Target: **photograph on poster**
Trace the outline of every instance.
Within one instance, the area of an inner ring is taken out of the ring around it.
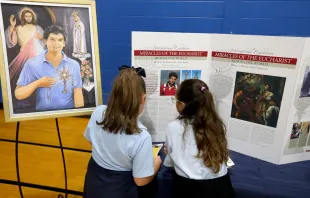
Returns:
[[[302,85],[300,95],[301,99],[303,97],[309,97],[310,95],[310,66],[308,66],[305,71]]]
[[[183,81],[191,78],[191,70],[182,70],[182,74],[181,81]]]
[[[176,90],[178,86],[180,83],[180,70],[161,70],[160,79],[160,96],[173,96],[176,94]]]
[[[201,79],[201,70],[192,70],[192,79]]]
[[[310,145],[309,138],[309,134],[310,122],[296,122],[298,123],[294,123],[292,127],[290,139],[288,148],[292,148],[303,147],[309,145]]]
[[[181,79],[180,83],[181,82],[188,79],[201,79],[201,70],[182,70],[181,72],[182,74]]]
[[[96,27],[97,26],[96,17],[92,15],[92,9],[95,9],[95,3],[86,1],[84,3],[72,4],[72,1],[63,1],[69,4],[48,3],[21,1],[4,1],[0,2],[1,31],[1,56],[0,60],[3,59],[4,65],[1,69],[5,83],[1,85],[6,87],[2,91],[6,91],[4,99],[8,101],[6,107],[8,114],[6,117],[16,117],[39,113],[43,116],[48,115],[49,117],[61,110],[78,110],[80,115],[84,108],[85,111],[95,107],[101,99],[98,98],[98,90],[101,94],[101,86],[98,47]]]
[[[231,113],[231,117],[234,118],[259,124],[276,128],[278,120],[285,83],[286,79],[282,77],[271,76],[251,73],[237,72],[235,82],[234,95],[232,103],[233,104]]]

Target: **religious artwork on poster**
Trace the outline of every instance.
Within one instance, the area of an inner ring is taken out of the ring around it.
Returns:
[[[293,124],[291,132],[290,140],[288,148],[294,148],[299,147],[310,146],[309,134],[310,126],[310,122],[298,122]]]
[[[234,118],[251,122],[272,127],[277,127],[278,120],[285,83],[285,78],[251,73],[237,72],[236,77],[235,88],[233,100],[233,105],[231,115]]]
[[[62,116],[67,115],[89,114],[91,109],[95,108],[101,101],[101,86],[99,60],[96,26],[96,17],[91,15],[95,8],[94,2],[79,2],[79,4],[73,4],[68,1],[66,5],[55,3],[51,3],[20,1],[1,1],[0,5],[1,29],[1,54],[4,64],[2,70],[4,99],[8,101],[5,105],[6,113],[6,120],[35,119],[37,114],[41,117],[53,117],[61,111]]]
[[[310,95],[310,66],[308,66],[307,65],[306,70],[303,77],[303,81],[300,94],[300,97],[309,97]]]

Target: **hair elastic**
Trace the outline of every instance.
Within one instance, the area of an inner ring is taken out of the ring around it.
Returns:
[[[135,68],[132,66],[122,65],[124,66],[119,67],[119,71],[130,68],[135,69],[137,74],[138,75],[142,77],[146,77],[146,75],[145,70],[141,67]]]
[[[201,87],[200,91],[202,92],[206,92],[204,91],[208,89],[205,87]]]

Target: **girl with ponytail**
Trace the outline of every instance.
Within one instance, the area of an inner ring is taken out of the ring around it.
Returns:
[[[152,139],[146,127],[141,124],[138,118],[143,112],[146,96],[146,88],[145,83],[142,77],[146,77],[143,68],[136,68],[125,66],[120,67],[120,73],[115,79],[110,97],[107,105],[98,106],[93,112],[85,131],[84,136],[92,144],[92,155],[89,162],[85,178],[83,198],[151,198],[156,188],[156,175],[161,165],[161,160],[159,156],[153,158],[152,147]]]
[[[171,99],[175,102],[179,115],[177,119],[169,124],[167,128],[166,146],[167,154],[164,165],[170,167],[174,167],[175,171],[174,192],[174,197],[185,196],[183,197],[200,198],[205,197],[230,198],[235,196],[227,169],[228,154],[226,134],[226,129],[214,106],[214,101],[211,93],[208,87],[203,81],[196,79],[190,79],[182,82],[176,93],[176,97]]]

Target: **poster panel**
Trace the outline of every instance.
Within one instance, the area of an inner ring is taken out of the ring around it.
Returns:
[[[299,69],[291,104],[291,110],[289,114],[289,118],[283,144],[282,152],[281,163],[287,163],[306,160],[310,160],[310,138],[309,134],[310,126],[310,39],[306,37],[303,51],[300,69]]]
[[[305,38],[291,37],[212,34],[176,33],[150,32],[132,32],[132,66],[145,68],[147,74],[146,81],[148,98],[145,110],[141,118],[142,123],[146,125],[152,136],[154,141],[165,141],[166,129],[167,124],[176,118],[178,114],[173,102],[176,89],[183,80],[190,78],[197,78],[206,82],[209,86],[210,90],[214,97],[216,107],[227,128],[228,149],[260,159],[277,164],[281,163],[284,141],[292,153],[298,151],[305,153],[309,150],[309,130],[310,116],[308,108],[310,108],[310,96],[308,88],[308,71],[310,67],[309,61],[300,66],[301,58],[304,50]],[[298,113],[292,112],[292,104],[297,105]],[[285,162],[295,161],[292,157],[288,157]],[[298,98],[298,102],[292,103],[292,97]],[[296,82],[299,82],[299,87],[295,91]],[[289,117],[296,114],[294,119]]]
[[[296,79],[300,66],[300,61],[304,43],[304,38],[264,36],[234,35],[217,35],[212,35],[212,66],[213,72],[210,77],[211,88],[216,98],[216,102],[220,113],[228,129],[227,135],[229,144],[229,149],[254,157],[270,162],[278,164],[281,156],[281,150],[287,126]]]
[[[145,69],[146,73],[147,100],[144,111],[140,120],[148,129],[152,136],[154,142],[161,141],[165,141],[166,135],[166,128],[167,124],[177,118],[178,114],[174,102],[176,90],[182,81],[193,78],[206,81],[208,60],[209,35],[203,34],[184,33],[138,32],[132,32],[132,65],[136,67],[142,67]]]

